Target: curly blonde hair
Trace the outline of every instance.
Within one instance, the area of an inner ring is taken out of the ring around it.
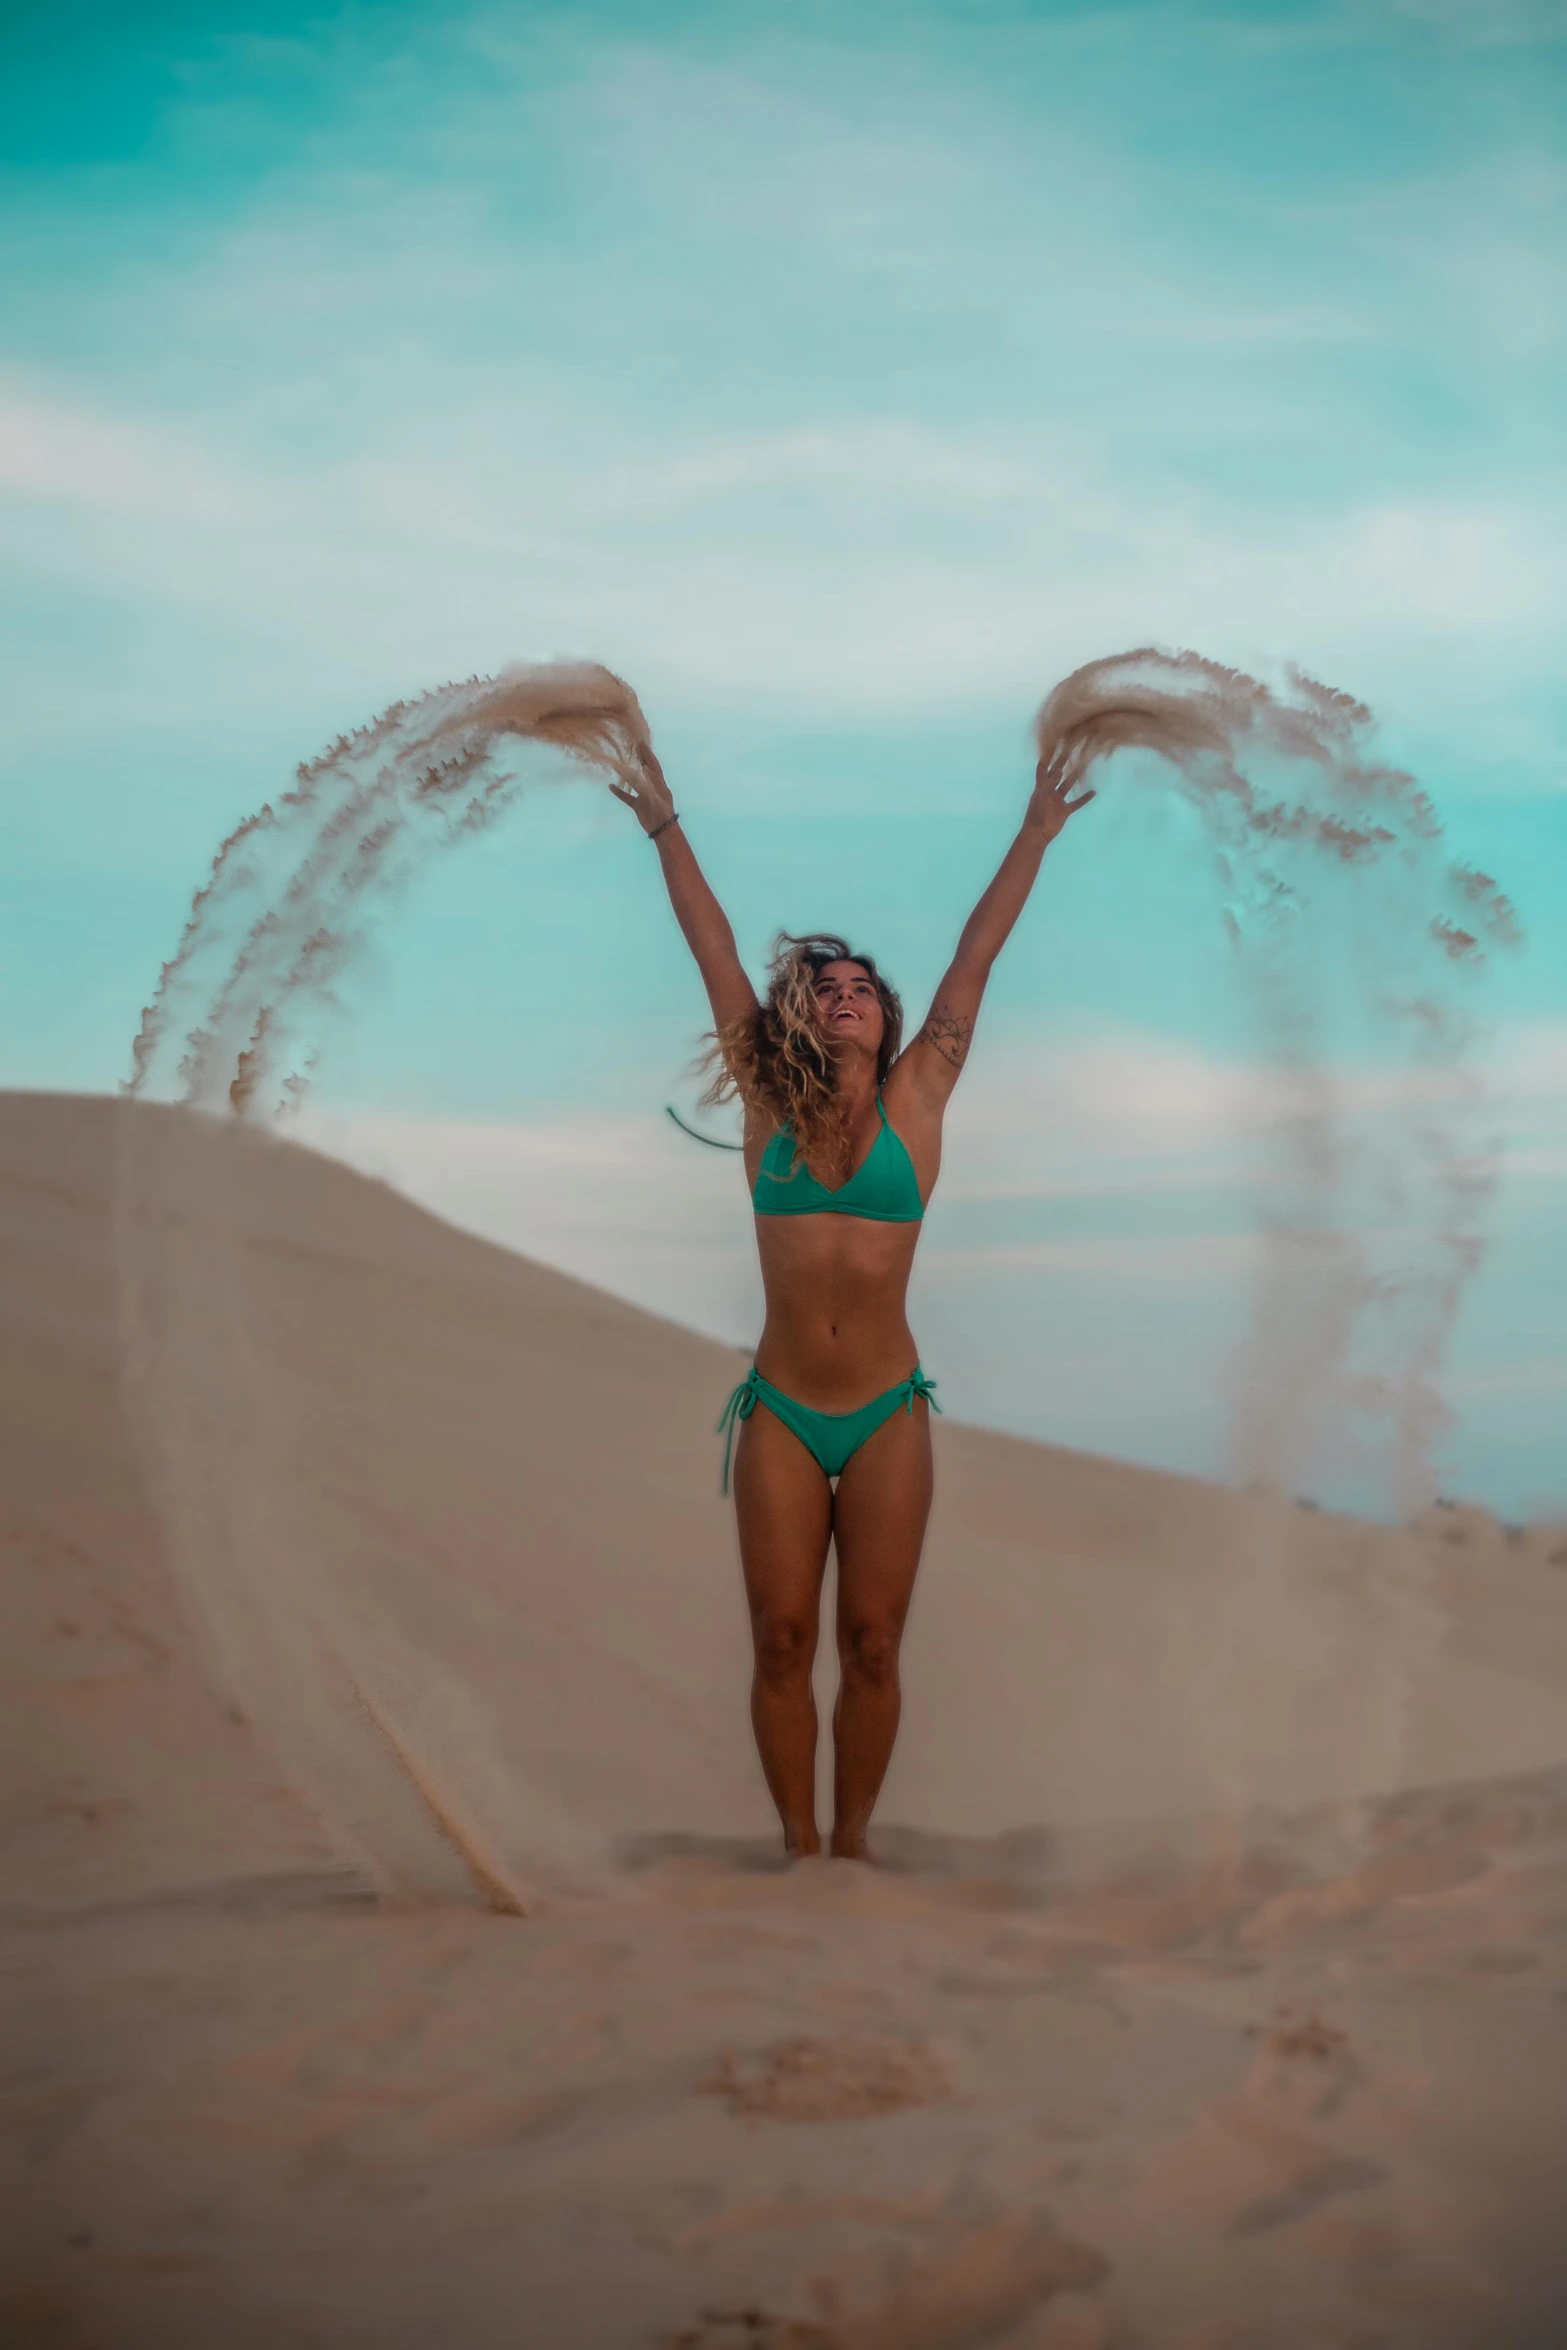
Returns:
[[[745,1109],[792,1131],[798,1155],[817,1178],[839,1180],[848,1172],[849,1147],[832,1039],[820,1021],[814,986],[821,971],[834,962],[854,962],[867,972],[881,1004],[884,1026],[877,1061],[877,1085],[884,1080],[900,1049],[903,1018],[902,1001],[868,956],[854,951],[836,934],[780,934],[774,943],[765,997],[749,1012],[714,1033],[703,1063],[714,1072],[701,1100],[713,1106],[738,1096]]]

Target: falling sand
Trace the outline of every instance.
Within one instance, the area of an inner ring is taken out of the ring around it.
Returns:
[[[535,1852],[549,1801],[494,1785],[493,1743],[461,1688],[442,1684],[363,1600],[350,1620],[327,1556],[292,1514],[284,1408],[249,1339],[257,1314],[236,1240],[254,1136],[303,1100],[324,1026],[372,927],[429,855],[493,824],[522,787],[518,746],[552,747],[635,790],[646,725],[631,689],[600,667],[568,665],[513,670],[498,680],[469,680],[397,706],[298,770],[293,790],[240,825],[221,846],[137,1038],[130,1094],[233,1115],[221,1134],[147,1121],[130,1126],[122,1156],[119,1233],[128,1395],[177,1574],[220,1674],[343,1850],[383,1891],[429,1889],[443,1873],[426,1831],[431,1821],[496,1906],[523,1911],[533,1896],[496,1854],[507,1843]],[[404,1779],[424,1798],[422,1811],[397,1800]]]
[[[1042,754],[1070,748],[1086,770],[1119,751],[1154,752],[1159,789],[1174,783],[1199,818],[1218,872],[1227,927],[1289,1109],[1258,1213],[1269,1249],[1240,1396],[1236,1467],[1243,1479],[1286,1488],[1334,1396],[1389,1427],[1391,1498],[1402,1515],[1430,1500],[1431,1446],[1447,1424],[1439,1380],[1464,1284],[1478,1259],[1477,1214],[1491,1183],[1489,1164],[1464,1144],[1471,1023],[1459,987],[1490,947],[1517,941],[1514,913],[1489,877],[1446,858],[1437,811],[1412,776],[1377,759],[1370,711],[1347,696],[1295,672],[1283,693],[1195,655],[1142,650],[1086,664],[1053,691],[1035,721]],[[1334,1020],[1346,1015],[1396,1114],[1381,1120],[1370,1166],[1326,1057]],[[1394,1225],[1395,1267],[1377,1267],[1343,1211],[1359,1178],[1362,1202]]]
[[[451,1846],[492,1901],[525,1910],[536,1878],[593,1866],[593,1841],[547,1790],[499,1769],[493,1724],[461,1683],[441,1678],[364,1592],[341,1589],[331,1552],[296,1501],[289,1408],[254,1338],[265,1311],[244,1239],[276,1127],[303,1099],[356,957],[427,858],[491,826],[562,757],[634,798],[649,732],[634,693],[608,670],[585,664],[524,668],[441,688],[338,741],[222,845],[140,1029],[129,1095],[209,1115],[127,1117],[117,1212],[127,1381],[138,1437],[189,1609],[244,1710],[347,1853],[385,1891],[435,1883]],[[1143,649],[1085,665],[1054,690],[1036,720],[1040,752],[1069,751],[1081,776],[1115,759],[1114,788],[1178,791],[1210,844],[1245,999],[1253,1007],[1282,1104],[1256,1204],[1265,1250],[1247,1355],[1235,1372],[1235,1471],[1242,1484],[1280,1490],[1349,1428],[1385,1463],[1396,1515],[1428,1500],[1445,1349],[1478,1243],[1489,1165],[1467,1142],[1473,1095],[1465,989],[1488,949],[1515,936],[1512,914],[1488,878],[1447,860],[1435,811],[1411,777],[1377,759],[1367,710],[1298,674],[1281,691],[1197,657]],[[1277,1742],[1308,1734],[1325,1685],[1352,1688],[1367,1783],[1394,1784],[1411,1688],[1441,1637],[1417,1544],[1356,1608],[1304,1591],[1277,1515],[1239,1541],[1219,1603],[1200,1628],[1174,1615],[1168,1633],[1222,1800],[1244,1805]],[[1377,1083],[1374,1118],[1331,1071],[1329,1050],[1347,1022]]]
[[[1178,791],[1199,823],[1215,867],[1241,988],[1274,1083],[1271,1147],[1257,1179],[1252,1215],[1263,1244],[1248,1340],[1233,1372],[1232,1466],[1241,1484],[1289,1493],[1312,1475],[1357,1470],[1401,1522],[1434,1499],[1433,1449],[1449,1423],[1441,1376],[1464,1290],[1481,1257],[1480,1215],[1496,1177],[1493,1154],[1477,1137],[1472,981],[1488,950],[1517,942],[1514,912],[1489,877],[1448,858],[1436,809],[1412,776],[1378,757],[1371,712],[1348,696],[1294,671],[1281,691],[1194,654],[1145,649],[1086,664],[1054,689],[1035,721],[1040,752],[1074,751],[1083,772],[1118,753],[1146,754],[1132,770],[1149,789]],[[1226,1797],[1244,1804],[1263,1753],[1320,1733],[1327,1693],[1343,1707],[1369,1777],[1390,1785],[1398,1773],[1412,1688],[1443,1638],[1423,1550],[1407,1543],[1355,1608],[1304,1585],[1277,1521],[1233,1562],[1222,1604],[1199,1629],[1176,1607],[1169,1636],[1202,1698],[1195,1710]],[[1347,1076],[1336,1044],[1355,1056]]]

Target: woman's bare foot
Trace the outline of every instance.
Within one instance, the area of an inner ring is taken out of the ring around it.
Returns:
[[[872,1857],[868,1850],[865,1833],[835,1830],[830,1843],[830,1853],[834,1858],[871,1863]]]
[[[791,1859],[818,1856],[821,1851],[821,1840],[816,1827],[812,1825],[796,1829],[785,1828],[784,1837],[786,1856]]]

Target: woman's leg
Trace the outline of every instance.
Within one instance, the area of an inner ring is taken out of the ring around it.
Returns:
[[[842,1679],[834,1711],[835,1815],[831,1851],[841,1857],[863,1857],[869,1820],[892,1752],[900,1717],[899,1647],[924,1540],[932,1492],[932,1468],[928,1405],[916,1398],[912,1416],[900,1408],[851,1457],[838,1481],[832,1521],[838,1560],[838,1642]]]
[[[783,1826],[786,1848],[793,1854],[815,1853],[821,1848],[815,1820],[815,1765],[817,1718],[811,1678],[818,1636],[820,1595],[832,1522],[832,1492],[821,1466],[798,1438],[760,1404],[741,1426],[732,1474],[742,1563],[752,1625],[755,1661],[751,1705],[753,1726],[764,1773]]]

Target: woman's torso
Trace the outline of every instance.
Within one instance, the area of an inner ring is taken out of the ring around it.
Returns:
[[[809,1407],[848,1412],[908,1375],[918,1356],[906,1313],[907,1287],[921,1228],[911,1211],[927,1202],[939,1168],[940,1125],[909,1099],[892,1072],[879,1109],[874,1098],[865,1105],[851,1132],[849,1199],[875,1211],[861,1215],[827,1205],[815,1212],[757,1213],[755,1223],[767,1314],[755,1357],[763,1376]],[[788,1157],[763,1122],[747,1120],[745,1164],[754,1199],[760,1178],[768,1201],[788,1198],[781,1186],[769,1185],[763,1167],[787,1168]]]

